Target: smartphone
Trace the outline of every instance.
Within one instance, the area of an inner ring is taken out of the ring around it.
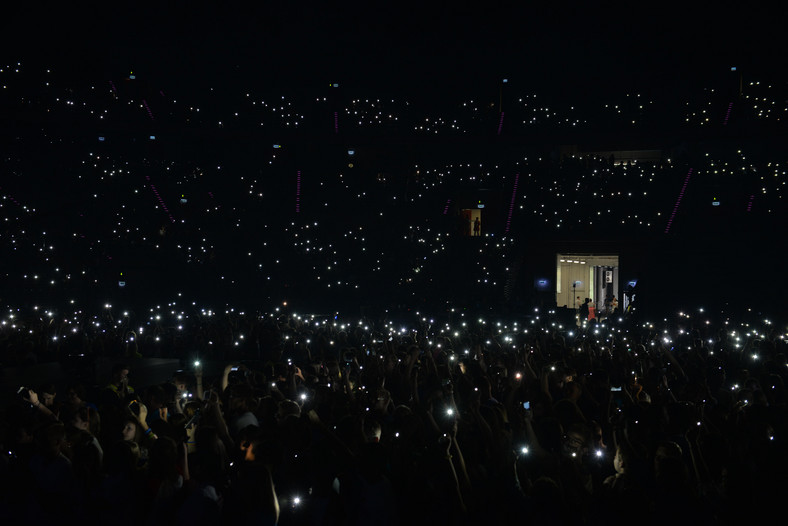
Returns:
[[[530,410],[530,403],[529,401],[525,401],[524,403],[523,401],[523,408],[526,410]]]
[[[133,401],[129,404],[129,408],[131,412],[135,415],[139,415],[140,411],[139,401]]]
[[[184,424],[184,429],[187,429],[193,425],[199,424],[198,423],[200,419],[201,413],[199,407],[195,412],[193,416]]]
[[[622,391],[622,387],[611,387],[610,391],[613,392],[618,392]]]
[[[27,397],[28,395],[28,390],[25,386],[21,386],[17,391],[17,395],[22,401],[27,403],[31,409],[33,405],[29,400]]]

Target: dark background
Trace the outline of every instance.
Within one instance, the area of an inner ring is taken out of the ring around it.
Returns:
[[[280,1],[259,3],[177,2],[160,3],[32,2],[5,7],[0,20],[0,56],[6,65],[17,61],[57,67],[59,81],[102,82],[127,76],[132,71],[141,79],[142,93],[190,94],[213,88],[218,96],[236,94],[246,85],[257,93],[290,94],[304,98],[335,82],[352,92],[409,99],[434,112],[465,97],[496,99],[501,79],[508,78],[513,87],[565,101],[601,100],[607,93],[619,97],[628,91],[659,95],[662,103],[680,108],[685,97],[707,86],[733,86],[730,67],[785,83],[783,16],[765,3],[623,3],[481,2],[471,5],[459,2],[305,2]],[[772,237],[779,227],[731,222],[709,238],[702,225],[682,226],[686,236],[680,243],[673,239],[655,244],[651,255],[654,297],[667,288],[702,297],[732,275],[742,276],[730,290],[744,298],[761,295],[780,305],[784,286],[754,268],[776,268],[780,253]],[[180,145],[167,144],[168,156],[176,152],[185,157],[210,150],[211,137],[190,136]],[[64,206],[54,170],[52,185],[41,189],[52,211]],[[299,153],[313,156],[316,167],[335,145],[303,144]],[[694,260],[721,262],[696,272],[671,273],[672,267]],[[725,239],[730,235],[757,240],[749,250],[731,253]],[[194,278],[174,272],[161,279],[184,286],[198,286]],[[649,139],[676,142],[676,128],[655,129]],[[633,140],[631,136],[613,131],[604,137],[611,146]],[[421,151],[448,151],[459,146],[450,140],[446,144],[421,146]],[[14,122],[6,115],[5,126],[36,127],[36,122]],[[494,144],[479,143],[475,146],[495,157]],[[693,217],[694,210],[682,210],[678,221]],[[59,155],[77,155],[64,145]],[[556,144],[578,141],[557,137]],[[767,144],[759,138],[749,138],[750,143]],[[238,151],[251,151],[239,140]],[[400,145],[381,146],[388,153]],[[767,149],[780,142],[770,138]]]
[[[131,68],[152,77],[166,78],[176,89],[193,83],[221,86],[229,77],[238,82],[295,87],[341,81],[381,89],[438,96],[444,90],[480,89],[504,76],[574,95],[624,86],[676,90],[695,85],[733,65],[752,70],[783,70],[782,16],[764,2],[667,3],[661,2],[479,2],[471,4],[459,2],[262,2],[252,7],[246,3],[182,2],[77,2],[32,2],[6,7],[2,17],[2,49],[10,59],[22,54],[70,67],[76,76],[91,72],[111,76]]]

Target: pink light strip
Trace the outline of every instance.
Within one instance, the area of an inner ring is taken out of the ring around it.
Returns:
[[[156,188],[155,185],[150,182],[150,176],[145,176],[147,181],[150,183],[150,186],[160,204],[169,217],[172,223],[176,222],[174,218],[170,212]]]
[[[149,107],[148,104],[144,98],[143,101],[142,101],[145,108],[151,119],[154,120],[154,118],[152,112]]]
[[[678,197],[671,215],[666,226],[665,233],[666,234],[668,233],[672,224],[674,218],[676,214],[680,203],[686,189],[693,170],[694,169],[690,168],[686,177],[683,185]]]
[[[513,212],[515,204],[516,195],[519,181],[519,172],[515,178],[512,195],[510,203],[510,206],[506,223],[505,233],[508,233],[510,229]]]
[[[727,125],[732,109],[733,103],[734,102],[730,102],[724,119],[723,125]]]
[[[7,194],[6,193],[6,197],[12,201],[12,202],[21,207],[23,207],[23,205],[12,196]],[[0,187],[0,191],[2,188],[3,187]]]
[[[296,207],[295,209],[296,213],[300,213],[300,203],[301,181],[301,174],[300,169],[298,172],[297,170],[296,187]]]

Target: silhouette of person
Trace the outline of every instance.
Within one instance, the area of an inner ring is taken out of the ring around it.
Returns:
[[[579,311],[580,321],[584,321],[588,320],[589,316],[589,307],[590,299],[586,297],[584,302],[580,307]]]

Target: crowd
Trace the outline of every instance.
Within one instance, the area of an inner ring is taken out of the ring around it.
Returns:
[[[638,283],[648,308],[690,293],[740,306],[758,290],[760,304],[780,301],[779,280],[750,268],[778,268],[769,226],[784,222],[786,84],[731,69],[700,91],[683,78],[680,92],[649,81],[648,93],[628,88],[593,95],[589,83],[536,95],[532,71],[479,88],[389,87],[373,94],[343,81],[275,88],[273,78],[240,83],[238,75],[156,79],[152,70],[94,73],[56,65],[14,61],[0,64],[2,186],[0,196],[0,373],[47,364],[63,373],[28,385],[3,385],[0,400],[0,521],[36,524],[422,524],[668,524],[757,522],[778,512],[786,475],[786,330],[766,320],[711,319],[702,310],[652,323],[614,306],[551,309],[555,253],[574,250],[621,253],[621,283]],[[148,358],[181,360],[167,383],[150,382],[144,367]],[[296,315],[284,300],[307,303],[318,314]],[[337,314],[352,309],[368,317],[349,321]],[[247,308],[275,302],[273,313]],[[106,375],[95,364],[113,361]]]
[[[0,102],[14,121],[14,137],[1,148],[8,175],[0,188],[0,245],[8,261],[0,279],[10,309],[56,296],[79,304],[138,294],[148,302],[151,287],[173,295],[199,282],[209,298],[236,300],[261,287],[273,292],[266,300],[339,291],[356,304],[383,288],[398,301],[415,304],[425,289],[440,297],[443,288],[470,298],[500,296],[513,290],[521,260],[528,262],[528,239],[662,239],[665,234],[705,240],[711,232],[719,242],[748,243],[750,236],[728,239],[741,230],[761,234],[765,223],[781,220],[786,168],[779,139],[785,111],[782,85],[751,79],[739,95],[723,82],[678,101],[664,93],[610,92],[601,99],[530,92],[534,87],[515,82],[479,95],[459,91],[434,99],[361,95],[353,85],[324,86],[307,95],[297,90],[282,93],[229,84],[222,89],[174,88],[163,79],[132,73],[120,78],[69,78],[62,70],[21,62],[0,67],[4,98]],[[464,220],[469,209],[481,217],[478,232]],[[513,293],[511,299],[530,304],[534,299]],[[471,233],[476,245],[461,242]]]
[[[777,514],[786,471],[786,334],[770,320],[734,325],[730,319],[713,320],[701,310],[655,323],[615,316],[584,322],[559,317],[557,311],[534,312],[514,322],[497,322],[458,311],[439,321],[421,314],[346,322],[336,316],[302,316],[284,311],[262,316],[236,316],[235,337],[253,343],[238,350],[227,341],[213,355],[204,344],[180,355],[185,366],[163,384],[145,385],[129,363],[141,349],[119,346],[111,376],[96,384],[75,379],[63,385],[16,386],[18,397],[2,414],[0,517],[7,523],[217,524],[226,523],[297,524],[626,524],[732,524]],[[229,360],[212,374],[206,364]]]
[[[752,81],[742,93],[708,89],[682,104],[631,92],[586,107],[508,91],[469,100],[414,104],[400,98],[355,98],[335,84],[311,100],[257,93],[188,92],[177,97],[132,74],[118,82],[65,81],[57,71],[3,66],[4,105],[18,122],[2,153],[8,174],[0,191],[0,237],[5,263],[0,342],[0,365],[22,367],[57,361],[65,374],[30,385],[3,385],[8,403],[0,416],[0,519],[30,523],[211,524],[252,521],[266,524],[551,523],[586,524],[736,522],[770,516],[786,483],[785,426],[786,335],[768,321],[733,326],[730,319],[709,320],[701,311],[658,324],[613,315],[580,323],[563,311],[534,312],[513,323],[472,316],[457,303],[514,312],[534,299],[519,272],[529,260],[528,241],[564,236],[660,239],[671,231],[694,241],[737,232],[760,232],[781,218],[785,173],[777,140],[765,140],[782,125],[781,87]],[[200,306],[262,303],[309,297],[311,307],[332,315],[296,315],[283,307],[265,314]],[[333,310],[351,308],[366,312],[395,304],[444,311],[438,322],[411,311],[346,322]],[[178,358],[183,364],[165,384],[150,383],[134,368],[148,358]],[[576,146],[599,133],[635,138],[614,151]],[[84,367],[98,357],[115,361],[110,376],[99,380]],[[126,311],[113,309],[107,298],[136,306]],[[463,212],[476,212],[472,228]]]

